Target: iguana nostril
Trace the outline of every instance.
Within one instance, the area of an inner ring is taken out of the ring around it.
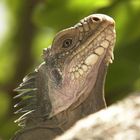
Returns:
[[[93,17],[92,20],[97,21],[95,22],[100,21],[100,18],[96,17]]]

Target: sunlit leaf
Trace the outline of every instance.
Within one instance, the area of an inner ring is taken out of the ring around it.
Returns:
[[[92,10],[98,8],[98,9],[103,7],[108,6],[112,3],[111,2],[110,0],[87,0],[83,1],[79,0],[69,0],[67,4],[67,7],[72,9],[83,10],[87,10],[85,11],[89,10],[87,11]]]

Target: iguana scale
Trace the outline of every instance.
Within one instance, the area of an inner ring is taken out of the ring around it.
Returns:
[[[113,52],[115,41],[116,36],[115,31],[115,24],[114,20],[110,17],[102,14],[93,14],[83,19],[73,27],[60,31],[55,37],[50,48],[44,49],[43,53],[43,57],[44,61],[41,65],[36,68],[34,72],[26,76],[23,81],[15,91],[21,93],[14,97],[17,98],[22,98],[21,102],[18,103],[14,106],[20,109],[15,113],[24,113],[20,118],[16,120],[23,128],[15,134],[13,140],[50,140],[59,135],[69,128],[78,120],[90,114],[98,111],[101,109],[106,107],[104,96],[104,85],[107,68],[109,63],[112,63],[113,59],[114,59]]]

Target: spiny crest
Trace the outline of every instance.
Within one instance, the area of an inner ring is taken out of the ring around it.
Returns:
[[[24,114],[14,122],[18,122],[20,126],[24,125],[26,117],[27,119],[29,115],[37,109],[37,88],[36,83],[37,73],[36,71],[32,73],[31,73],[24,77],[23,82],[19,85],[20,86],[13,91],[20,93],[13,98],[17,99],[15,98],[21,98],[22,100],[18,103],[15,105],[13,106],[19,109],[15,112],[15,114],[20,113]]]
[[[50,55],[51,57],[51,46],[47,47],[49,48],[44,48],[43,51],[42,57],[45,61]]]

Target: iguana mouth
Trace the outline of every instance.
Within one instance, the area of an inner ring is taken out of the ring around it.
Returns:
[[[112,63],[114,59],[113,51],[114,39],[115,38],[114,33],[114,27],[112,26],[108,26],[97,36],[89,42],[87,43],[89,44],[84,45],[77,50],[77,51],[73,53],[74,57],[72,58],[71,62],[66,70],[67,71],[69,71],[71,79],[72,80],[80,80],[78,79],[91,71],[93,67],[96,67],[97,63],[99,63],[104,59],[108,65],[108,63]],[[73,60],[75,59],[76,61]]]
[[[69,86],[69,88],[67,88],[67,92],[63,93],[66,94],[64,95],[70,98],[76,98],[78,99],[85,91],[87,97],[88,95],[87,93],[89,92],[96,82],[98,74],[101,74],[98,72],[100,67],[104,62],[107,66],[110,63],[112,63],[114,58],[113,52],[114,40],[115,37],[114,32],[114,25],[109,25],[104,29],[95,37],[89,42],[85,44],[78,49],[73,53],[74,55],[71,61],[71,62],[66,68],[64,73],[66,73],[64,79],[64,84],[65,86],[65,81]],[[68,92],[70,91],[74,91],[72,93],[76,92],[74,93],[76,94],[72,94]],[[70,80],[69,81],[69,82],[66,81]]]
[[[106,65],[113,62],[114,57],[113,53],[113,49],[115,41],[115,35],[114,22],[112,18],[107,19],[105,18],[109,18],[105,16],[104,19],[107,24],[103,24],[102,22],[102,28],[100,27],[98,27],[94,29],[94,33],[91,32],[91,34],[84,43],[79,44],[76,49],[75,49],[71,55],[70,60],[66,61],[65,64],[65,68],[63,77],[64,81],[64,85],[69,79],[69,85],[70,89],[73,89],[73,92],[76,91],[80,93],[78,90],[81,89],[86,86],[87,88],[87,84],[90,85],[90,80],[93,84],[96,80],[96,76],[98,75],[98,70],[100,66],[102,63],[106,63]],[[92,23],[87,22],[88,18],[87,17],[84,21],[83,29],[86,23],[88,26]],[[74,96],[68,92],[64,94],[68,96],[71,97]],[[82,25],[75,26],[80,30],[81,26]],[[95,16],[95,14],[93,18],[97,17]]]

